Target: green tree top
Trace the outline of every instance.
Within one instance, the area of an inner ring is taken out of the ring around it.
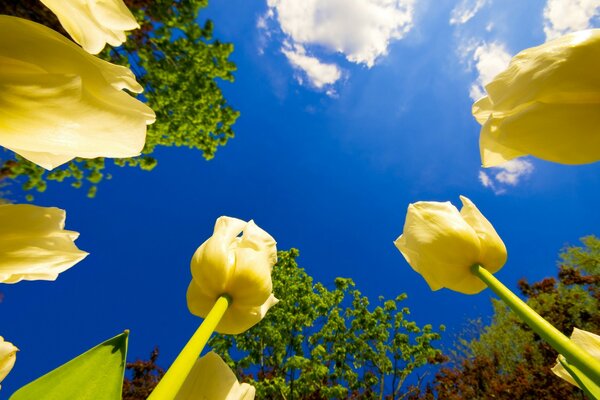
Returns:
[[[341,399],[354,398],[367,399],[400,398],[406,378],[418,368],[428,363],[438,363],[442,354],[431,344],[441,336],[429,324],[422,327],[407,319],[410,310],[400,304],[406,297],[404,293],[392,300],[379,299],[375,307],[356,289],[351,279],[337,277],[334,289],[330,290],[321,284],[315,283],[296,262],[299,252],[294,249],[279,253],[279,260],[273,270],[274,293],[280,300],[260,323],[243,334],[234,336],[216,334],[208,344],[226,360],[242,379],[256,386],[258,399]]]

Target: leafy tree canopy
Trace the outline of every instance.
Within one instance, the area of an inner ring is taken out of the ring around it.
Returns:
[[[198,11],[209,4],[207,0],[124,0],[141,25],[141,29],[129,32],[128,40],[119,48],[108,47],[98,56],[109,61],[130,67],[145,90],[139,97],[156,112],[157,121],[148,128],[146,143],[140,157],[114,160],[115,164],[152,170],[158,162],[152,155],[157,146],[181,146],[200,150],[206,160],[213,158],[219,146],[225,145],[234,135],[232,127],[239,115],[228,103],[218,85],[219,80],[232,82],[236,65],[229,59],[234,45],[213,39],[213,23],[208,19],[202,27],[197,23]],[[106,162],[105,158],[87,159],[76,159],[50,172],[12,153],[0,153],[0,179],[7,178],[23,181],[24,190],[45,191],[48,181],[69,182],[76,187],[88,186],[88,196],[93,197],[96,192],[96,186],[102,179],[110,176],[104,172]],[[37,0],[10,0],[0,2],[0,13],[34,20],[67,35],[54,15]]]
[[[441,352],[433,347],[433,342],[441,337],[430,325],[421,327],[408,319],[409,309],[400,305],[407,295],[403,294],[391,300],[379,299],[375,307],[356,289],[351,279],[337,278],[333,290],[313,281],[296,262],[298,250],[279,252],[279,260],[273,271],[274,294],[281,300],[259,324],[239,336],[215,335],[208,344],[222,356],[239,376],[256,387],[258,399],[365,399],[400,398],[406,378],[421,366],[441,361]]]
[[[297,264],[298,250],[280,251],[272,275],[275,296],[281,301],[272,307],[260,323],[241,335],[214,335],[208,345],[222,357],[237,374],[239,379],[256,386],[256,399],[402,399],[415,388],[405,386],[407,376],[423,372],[418,368],[428,364],[437,364],[444,359],[433,343],[441,337],[429,324],[421,327],[408,319],[409,309],[400,305],[407,295],[403,294],[392,300],[378,299],[378,306],[372,307],[368,298],[355,289],[352,279],[336,278],[334,289],[330,290],[320,283],[313,283],[313,279]],[[163,373],[155,364],[156,349],[149,362],[138,361],[128,364],[129,374],[124,386],[124,400],[143,400]],[[415,383],[421,380],[421,376],[414,379]]]

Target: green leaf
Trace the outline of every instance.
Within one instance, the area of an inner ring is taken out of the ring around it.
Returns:
[[[572,364],[568,363],[563,356],[559,356],[559,361],[562,365],[568,372],[571,376],[578,384],[580,388],[584,391],[589,398],[597,400],[600,400],[600,386],[596,383],[584,373]]]
[[[21,388],[11,396],[10,400],[63,400],[67,399],[88,400],[120,400],[125,366],[128,338],[128,331],[127,331],[106,341],[91,349],[63,365]]]

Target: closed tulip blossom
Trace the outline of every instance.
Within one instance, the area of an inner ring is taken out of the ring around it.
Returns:
[[[0,128],[0,145],[49,170],[76,157],[88,158],[105,157],[132,157],[140,154],[145,142],[146,126],[155,120],[154,111],[121,89],[139,93],[143,90],[129,69],[109,63],[87,53],[74,43],[58,33],[42,25],[22,19],[9,16],[0,16],[0,37],[11,39],[0,41],[0,109],[2,113]]]
[[[480,150],[483,167],[493,167],[520,156],[531,155],[545,160],[566,164],[585,164],[600,160],[600,69],[600,29],[592,29],[569,34],[536,47],[526,49],[515,56],[506,70],[497,75],[486,87],[487,95],[473,105],[473,115],[482,126],[480,138]]]
[[[492,273],[496,272],[506,263],[507,255],[505,246],[491,224],[468,198],[460,196],[463,206],[460,211],[449,202],[419,202],[409,205],[403,232],[394,243],[412,268],[424,278],[432,290],[437,290],[443,287],[466,294],[474,294],[483,290],[486,286],[481,280],[471,273],[470,268],[475,264],[480,264]]]
[[[56,14],[62,26],[71,36],[75,42],[79,43],[86,51],[92,54],[97,54],[104,48],[106,43],[117,47],[126,40],[125,31],[140,28],[133,15],[121,0],[42,0],[40,1]]]
[[[255,397],[255,389],[252,385],[245,383],[239,383],[234,373],[221,358],[220,356],[213,352],[209,352],[204,356],[198,359],[175,398],[175,400],[196,400],[200,399],[221,400],[253,400]]]
[[[576,328],[574,328],[570,338],[572,341],[597,360],[600,360],[600,336],[590,332]],[[557,361],[556,365],[552,368],[552,372],[561,378],[575,386],[579,386],[575,380],[571,376],[560,362]]]
[[[216,222],[213,235],[198,248],[191,261],[192,281],[189,286],[187,294],[188,307],[192,313],[204,318],[212,308],[219,297],[225,295],[231,299],[230,304],[225,314],[217,326],[216,331],[227,334],[237,334],[245,331],[260,321],[270,307],[278,302],[272,292],[271,272],[277,258],[276,242],[269,234],[257,226],[253,221],[247,222],[235,218],[219,217]]]
[[[12,369],[16,360],[16,353],[19,349],[12,344],[12,343],[4,341],[3,337],[0,336],[0,382],[2,382],[7,375]]]
[[[73,242],[80,234],[64,229],[66,215],[64,210],[51,207],[41,207],[24,204],[19,205],[8,204],[0,206],[0,283],[14,283],[24,280],[54,280],[63,272],[87,256],[86,252],[79,250]]]

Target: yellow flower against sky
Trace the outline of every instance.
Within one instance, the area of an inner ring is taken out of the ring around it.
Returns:
[[[188,375],[183,385],[176,395],[174,400],[194,400],[199,399],[222,400],[253,400],[255,396],[255,389],[252,385],[245,383],[239,383],[234,373],[221,358],[220,356],[213,352],[209,352],[204,356],[198,359],[193,368]]]
[[[118,46],[126,40],[125,31],[140,28],[133,15],[121,0],[41,0],[41,2],[53,11],[66,31],[70,34],[74,41],[78,43],[89,53],[96,54],[100,52],[107,43],[113,46]]]
[[[526,49],[515,56],[506,70],[497,75],[492,82],[486,85],[487,95],[473,105],[473,115],[482,126],[480,140],[481,159],[484,167],[493,167],[520,156],[531,155],[545,160],[567,164],[579,164],[590,163],[600,160],[600,74],[600,29],[592,29],[569,34],[536,47]]]
[[[55,280],[59,274],[70,268],[87,256],[87,253],[78,249],[74,241],[80,235],[76,232],[64,230],[66,214],[64,210],[51,207],[41,207],[25,204],[6,204],[0,206],[0,283],[14,283],[24,280]]]
[[[471,272],[471,267],[478,263],[482,265],[491,273],[497,272],[506,263],[507,253],[504,244],[491,224],[468,198],[460,196],[463,206],[460,211],[449,202],[419,202],[409,205],[403,232],[395,244],[412,268],[423,276],[433,291],[445,287],[466,294],[475,294],[485,289],[486,285]]]
[[[576,328],[574,328],[570,338],[573,342],[579,346],[596,360],[600,360],[600,336],[590,332]],[[552,369],[552,372],[561,378],[575,386],[580,387],[558,360],[556,364]]]
[[[128,68],[111,64],[87,53],[78,46],[53,30],[27,20],[8,16],[0,16],[0,36],[12,39],[0,41],[0,104],[3,115],[0,127],[0,144],[46,169],[51,169],[76,157],[90,158],[101,157],[132,157],[140,154],[145,142],[146,125],[155,121],[154,111],[122,90],[126,89],[137,93],[144,91]]]
[[[198,248],[191,261],[192,281],[189,286],[187,294],[188,307],[193,314],[205,317],[222,294],[231,297],[231,304],[216,329],[219,333],[238,334],[248,329],[260,321],[271,306],[278,303],[272,292],[271,271],[277,259],[276,242],[269,234],[260,228],[252,221],[246,222],[236,218],[220,217],[216,222],[213,235]]]
[[[0,382],[2,382],[7,375],[12,369],[15,363],[16,359],[16,353],[19,349],[11,343],[6,341],[0,335]]]

